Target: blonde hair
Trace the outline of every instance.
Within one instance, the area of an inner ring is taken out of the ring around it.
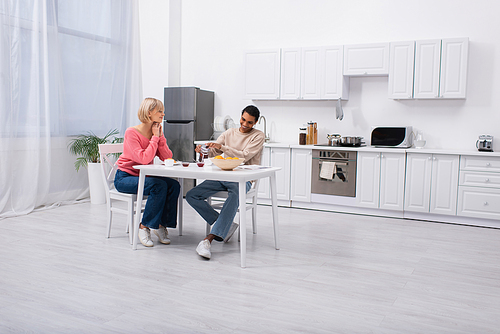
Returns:
[[[155,98],[151,98],[149,97],[144,99],[138,111],[138,117],[141,122],[146,123],[150,122],[151,120],[149,116],[149,111],[154,111],[157,107],[159,111],[164,111],[164,107],[163,102]]]

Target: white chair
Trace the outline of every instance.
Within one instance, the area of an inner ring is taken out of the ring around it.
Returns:
[[[247,199],[246,207],[246,211],[252,210],[252,224],[253,234],[257,233],[256,215],[257,207],[257,202],[258,188],[260,180],[257,180],[252,183],[251,189],[246,193],[246,201]],[[224,204],[224,202],[219,200],[221,200],[228,197],[228,191],[222,191],[216,193],[208,198],[208,203],[215,209],[220,210]],[[210,233],[211,225],[207,224],[206,231],[207,236]],[[215,198],[219,199],[216,204],[212,202]],[[239,239],[239,232],[238,237]]]
[[[100,160],[102,168],[102,176],[105,188],[108,217],[107,232],[106,236],[109,238],[111,229],[112,215],[113,212],[121,213],[127,215],[127,221],[126,230],[129,234],[129,241],[132,245],[134,235],[133,222],[136,204],[137,195],[118,192],[114,187],[114,178],[116,173],[117,167],[115,163],[115,158],[111,155],[114,154],[123,153],[123,143],[116,144],[98,144],[99,148]],[[126,202],[126,209],[115,205],[117,201]],[[144,196],[143,205],[143,211],[147,196]]]

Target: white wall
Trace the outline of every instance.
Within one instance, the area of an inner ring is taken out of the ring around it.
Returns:
[[[326,141],[326,133],[362,136],[368,139],[373,125],[410,125],[423,132],[428,147],[451,149],[475,149],[475,142],[479,134],[495,135],[494,147],[500,150],[500,73],[497,47],[500,43],[500,21],[496,17],[498,9],[495,1],[477,0],[452,1],[438,0],[405,1],[393,0],[380,1],[284,0],[209,0],[183,0],[182,4],[181,63],[181,84],[216,91],[216,115],[229,115],[238,120],[241,109],[249,104],[257,105],[270,124],[272,140],[294,143],[298,142],[298,128],[311,119],[319,123],[319,141]],[[388,77],[351,78],[349,101],[344,102],[344,121],[335,120],[333,101],[252,101],[244,99],[243,74],[244,69],[243,52],[247,49],[254,49],[383,42],[454,37],[470,37],[469,52],[468,89],[466,100],[421,100],[395,101],[387,98]],[[144,93],[160,90],[160,81],[155,78],[165,65],[154,60],[158,57],[153,55],[149,61],[143,60]],[[141,26],[141,35],[156,36],[149,41],[164,41],[168,33],[163,23],[154,21]],[[148,8],[141,3],[141,18],[147,18],[142,9],[157,13],[165,8],[163,0],[147,0]],[[143,56],[149,44],[143,40]]]

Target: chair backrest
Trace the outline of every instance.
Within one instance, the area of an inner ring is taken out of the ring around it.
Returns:
[[[99,144],[99,150],[102,173],[103,182],[104,182],[107,195],[109,196],[109,191],[114,188],[114,179],[117,168],[114,158],[107,155],[111,154],[122,153],[123,151],[123,143],[119,143],[115,144]]]

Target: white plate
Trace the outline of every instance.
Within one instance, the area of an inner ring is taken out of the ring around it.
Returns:
[[[223,126],[224,130],[228,130],[230,127],[230,121],[232,121],[232,118],[229,115],[225,116],[225,117],[223,121]],[[234,121],[233,122],[234,124]]]

